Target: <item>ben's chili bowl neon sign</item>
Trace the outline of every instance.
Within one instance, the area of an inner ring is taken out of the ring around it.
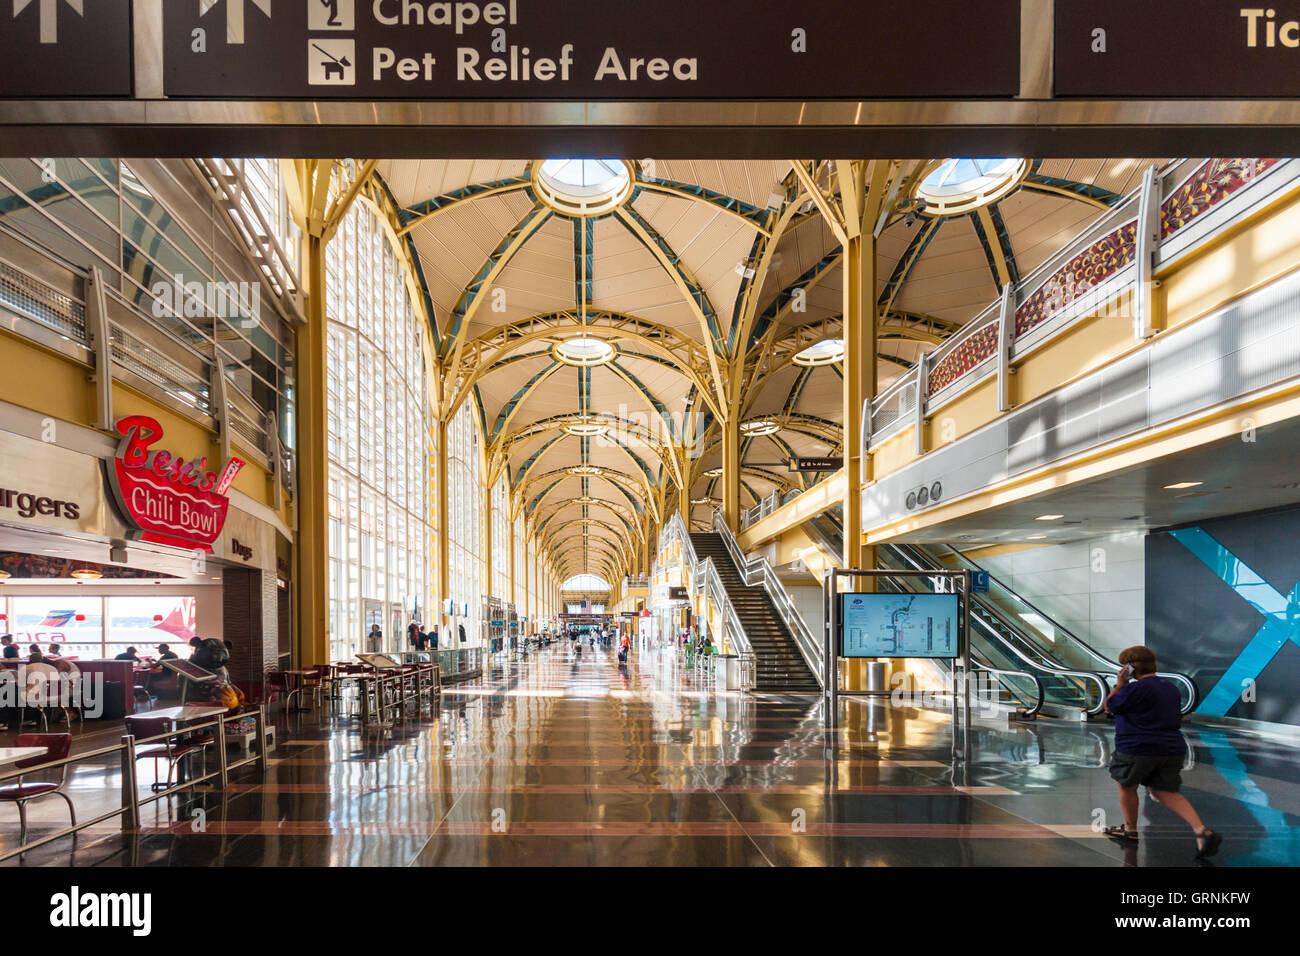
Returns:
[[[245,462],[233,456],[221,471],[205,471],[207,459],[202,457],[187,461],[164,450],[151,448],[163,438],[163,429],[157,421],[147,416],[133,415],[118,420],[114,428],[123,436],[113,459],[105,465],[114,497],[125,515],[139,530],[140,540],[188,549],[211,551],[224,526],[229,505],[228,490]]]

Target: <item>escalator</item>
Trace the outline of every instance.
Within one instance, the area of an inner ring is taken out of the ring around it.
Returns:
[[[998,680],[1000,697],[1031,713],[1088,718],[1103,716],[1103,704],[1120,666],[991,576],[988,594],[971,594],[971,654],[975,668],[991,672]],[[954,548],[934,545],[890,544],[876,546],[879,567],[903,571],[982,570]],[[834,508],[803,525],[814,541],[834,554],[839,551],[843,533]],[[1199,701],[1194,683],[1185,674],[1160,673],[1179,688],[1183,714],[1191,711]],[[911,577],[882,578],[882,587],[892,590],[929,592],[936,586],[929,578]],[[1040,698],[1037,709],[1031,704],[1034,697]]]

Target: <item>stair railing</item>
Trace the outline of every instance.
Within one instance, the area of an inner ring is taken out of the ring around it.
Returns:
[[[756,685],[757,674],[756,659],[751,645],[712,558],[698,559],[687,528],[679,513],[674,513],[660,536],[660,550],[675,541],[681,541],[683,561],[690,571],[691,590],[695,594],[703,593],[717,609],[721,618],[725,637],[735,649],[739,658],[741,690],[752,690]],[[658,574],[657,563],[652,574]]]
[[[713,515],[713,528],[721,537],[744,583],[748,586],[761,586],[771,600],[780,618],[794,638],[796,645],[819,685],[823,685],[824,665],[824,650],[809,628],[769,562],[763,556],[750,560],[746,559],[720,511],[714,510]]]

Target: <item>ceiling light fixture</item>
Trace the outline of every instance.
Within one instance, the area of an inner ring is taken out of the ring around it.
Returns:
[[[1035,520],[1040,521],[1055,521],[1064,518],[1064,515],[1060,514],[1045,514],[1037,517]]]
[[[587,416],[584,416],[562,424],[562,430],[567,434],[578,437],[594,437],[606,434],[608,426]]]
[[[587,476],[598,477],[603,475],[603,470],[597,466],[587,465],[580,465],[569,468],[570,474],[581,476]]]
[[[607,364],[617,356],[617,349],[612,345],[600,339],[583,334],[556,344],[552,347],[552,354],[557,361],[571,366],[582,367],[592,367]]]
[[[1044,539],[1048,536],[1044,534],[1038,534],[1034,535],[1027,536],[1027,540],[1040,540]]]
[[[1164,490],[1180,490],[1202,486],[1205,482],[1181,482],[1164,486]]]
[[[740,423],[739,429],[741,433],[747,437],[760,437],[773,434],[779,431],[781,426],[777,421],[770,419],[754,419]]]
[[[71,577],[81,580],[97,580],[103,577],[102,571],[94,567],[87,566],[77,568],[71,572]]]
[[[708,470],[702,473],[702,477],[707,478],[713,478],[722,477],[724,470],[722,467],[717,467]]]
[[[796,354],[792,360],[793,364],[803,367],[817,367],[833,364],[843,360],[845,352],[843,339],[835,338],[821,341],[804,349]]]

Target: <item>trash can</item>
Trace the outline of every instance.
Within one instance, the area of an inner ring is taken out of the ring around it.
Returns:
[[[871,693],[887,693],[889,689],[887,679],[887,673],[888,665],[883,662],[866,662],[866,692]]]
[[[740,660],[738,655],[730,654],[720,654],[714,656],[714,662],[715,688],[721,690],[735,690],[740,688]]]

